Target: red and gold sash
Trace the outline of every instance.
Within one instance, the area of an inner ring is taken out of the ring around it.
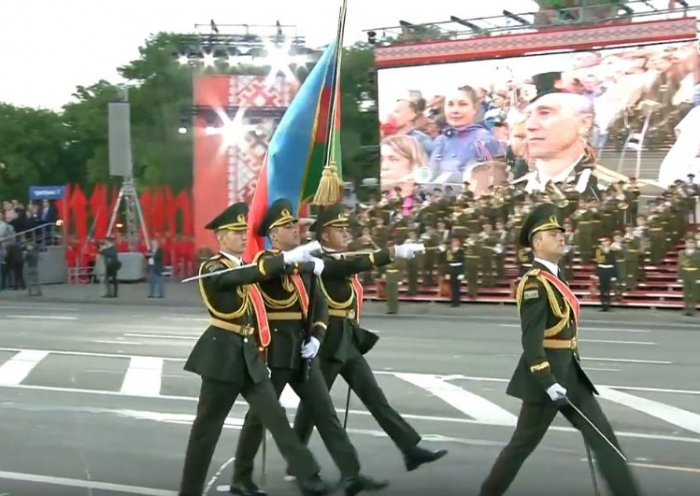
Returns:
[[[579,323],[580,317],[580,304],[576,296],[566,284],[561,280],[549,272],[541,269],[540,274],[557,288],[560,293],[569,303],[574,313],[577,324]]]
[[[359,323],[362,311],[363,305],[364,292],[363,287],[359,280],[357,275],[353,275],[350,280],[351,284],[356,296],[357,312],[356,319]]]
[[[257,285],[253,284],[249,286],[249,297],[254,309],[257,326],[258,330],[259,342],[262,348],[267,348],[269,345],[271,340],[271,336],[267,314],[260,288]]]
[[[291,281],[295,288],[298,295],[304,318],[307,318],[308,314],[309,306],[309,297],[304,284],[302,277],[298,274],[293,274],[289,276]]]

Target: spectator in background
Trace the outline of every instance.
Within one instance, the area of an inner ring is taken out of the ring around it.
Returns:
[[[415,138],[407,135],[395,135],[384,139],[381,144],[381,167],[380,171],[381,183],[383,187],[393,189],[397,187],[401,188],[401,197],[412,196],[416,180],[416,171],[427,167],[428,158],[423,148]]]
[[[113,238],[106,238],[102,244],[99,253],[103,258],[105,270],[105,278],[106,294],[102,297],[110,298],[114,298],[118,297],[118,272],[121,267],[121,263],[118,258],[118,254]]]
[[[5,247],[4,243],[0,242],[0,291],[6,288],[5,279],[6,275],[5,256]]]
[[[433,148],[433,144],[432,140],[428,135],[417,128],[417,121],[425,107],[425,102],[422,98],[422,110],[418,100],[407,99],[399,99],[396,103],[393,113],[395,120],[394,122],[396,127],[395,134],[400,135],[407,135],[416,139],[424,149],[425,153],[429,156]]]
[[[21,290],[25,289],[25,283],[23,275],[23,268],[24,264],[22,247],[20,243],[22,240],[16,238],[8,243],[6,253],[6,266],[9,278],[8,283],[15,290]]]
[[[146,254],[148,267],[147,268],[147,275],[149,287],[149,293],[148,298],[164,298],[164,282],[163,278],[164,264],[164,253],[157,240],[153,240],[151,243],[151,248],[150,252]]]
[[[42,292],[40,283],[39,268],[39,259],[40,255],[36,248],[36,245],[32,242],[28,242],[26,246],[26,250],[24,253],[24,264],[26,284],[29,296],[42,296]]]

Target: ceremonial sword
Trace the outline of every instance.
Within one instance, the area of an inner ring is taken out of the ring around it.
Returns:
[[[579,408],[574,405],[568,397],[565,398],[569,406],[585,420],[595,431],[614,451],[623,461],[627,462],[627,460],[623,453],[602,433],[598,428]]]

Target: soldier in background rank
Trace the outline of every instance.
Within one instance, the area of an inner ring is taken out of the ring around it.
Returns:
[[[611,247],[611,239],[603,236],[600,240],[600,245],[596,251],[595,259],[597,266],[596,272],[598,277],[599,283],[600,302],[602,306],[601,311],[605,312],[609,311],[611,303],[611,297],[612,283],[617,280],[618,274],[615,254]]]
[[[201,279],[199,285],[202,297],[211,319],[211,324],[198,341],[185,364],[185,370],[201,375],[202,381],[196,417],[191,429],[179,496],[200,496],[204,490],[205,480],[224,422],[238,395],[242,394],[250,406],[260,413],[262,422],[269,430],[300,484],[303,494],[310,495],[326,494],[329,488],[317,477],[320,470],[313,456],[300,442],[290,427],[284,410],[279,402],[260,352],[269,345],[270,333],[264,306],[259,290],[255,283],[282,273],[288,264],[304,261],[308,257],[306,248],[299,248],[258,261],[257,265]],[[246,247],[247,214],[248,208],[244,202],[231,205],[204,228],[215,231],[220,248],[220,253],[200,266],[200,274],[213,274],[242,264],[240,258]]]
[[[461,283],[464,277],[465,267],[464,269],[465,256],[461,241],[459,237],[453,237],[451,240],[451,245],[449,250],[446,254],[446,258],[448,266],[447,271],[450,279],[451,299],[451,307],[459,307],[461,302]]]
[[[476,298],[478,294],[478,281],[481,255],[482,253],[482,243],[479,238],[479,234],[475,231],[472,231],[469,237],[464,244],[465,248],[465,271],[468,287],[467,289],[469,297]]]
[[[397,314],[399,311],[399,286],[401,282],[401,269],[395,260],[385,266],[385,272],[383,277],[385,278],[385,287],[387,306],[387,314]],[[390,248],[394,246],[394,243],[389,243]]]
[[[329,324],[319,353],[320,367],[330,390],[337,376],[341,375],[352,390],[356,393],[367,409],[403,454],[405,468],[410,471],[444,456],[447,452],[443,450],[435,452],[419,447],[420,436],[391,406],[378,384],[364,355],[371,350],[378,340],[376,335],[360,327],[360,321],[363,303],[363,289],[356,275],[373,267],[386,265],[395,259],[411,259],[426,248],[420,244],[405,244],[348,258],[339,253],[346,250],[347,219],[342,214],[338,204],[321,210],[312,228],[323,248],[324,268],[319,282],[321,290],[329,305]],[[295,419],[294,429],[304,443],[308,442],[313,429],[313,420],[304,404],[300,406]]]
[[[313,259],[313,274],[302,271],[303,267],[292,267],[290,271],[260,283],[261,295],[266,307],[268,320],[272,329],[272,338],[267,351],[267,364],[270,370],[270,379],[279,398],[287,383],[308,408],[323,440],[341,474],[341,483],[347,494],[354,495],[364,490],[375,490],[385,487],[387,483],[376,481],[361,474],[358,454],[338,418],[316,358],[328,323],[328,306],[320,291],[309,292],[312,277],[320,275],[324,265],[319,259]],[[264,494],[252,482],[254,459],[262,441],[263,429],[259,409],[251,409],[246,415],[240,434],[234,465],[233,483],[230,492],[244,496],[258,496]],[[287,199],[278,199],[269,207],[258,228],[258,236],[268,236],[273,249],[257,253],[254,263],[264,263],[282,250],[298,247],[300,242],[298,219],[291,215],[292,205]],[[308,251],[321,249],[318,243],[304,245]]]
[[[542,204],[535,208],[526,220],[520,233],[519,244],[531,247],[534,253],[533,269],[520,281],[516,299],[521,321],[523,353],[507,388],[507,394],[522,400],[522,406],[513,436],[498,458],[481,488],[480,496],[501,496],[508,490],[523,464],[541,441],[559,411],[583,434],[585,442],[592,449],[599,469],[614,496],[639,496],[639,489],[626,462],[621,456],[621,451],[613,430],[595,398],[596,389],[582,368],[577,347],[580,316],[579,302],[566,283],[558,277],[558,263],[565,250],[564,236],[557,209],[551,204]],[[570,405],[574,404],[588,421]]]
[[[685,243],[685,249],[679,255],[679,276],[680,280],[683,284],[683,291],[685,306],[685,314],[689,316],[693,316],[696,310],[698,301],[700,297],[700,253],[697,249],[696,240],[691,236],[687,236]]]

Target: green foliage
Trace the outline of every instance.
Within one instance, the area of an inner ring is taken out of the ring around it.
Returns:
[[[126,89],[131,106],[132,142],[134,175],[140,188],[151,185],[169,184],[175,192],[192,184],[192,132],[182,135],[177,132],[184,112],[192,108],[192,86],[195,68],[180,65],[174,56],[181,44],[182,36],[170,33],[158,33],[144,42],[138,58],[118,69],[125,83],[115,84],[102,80],[88,86],[77,86],[71,102],[66,104],[60,113],[0,104],[0,198],[14,197],[25,198],[28,186],[35,184],[64,184],[73,181],[89,188],[94,184],[115,182],[109,175],[108,130],[108,103],[119,100],[122,90]],[[361,110],[377,99],[377,91],[367,74],[373,66],[373,51],[371,46],[361,43],[344,50],[341,70],[342,102],[342,147],[344,180],[352,180],[377,175],[377,163],[368,160],[361,147],[376,144],[379,138],[376,112]],[[268,74],[269,68],[254,66],[231,67],[222,65],[200,71],[221,74]],[[311,69],[310,65],[293,68],[302,81]]]

